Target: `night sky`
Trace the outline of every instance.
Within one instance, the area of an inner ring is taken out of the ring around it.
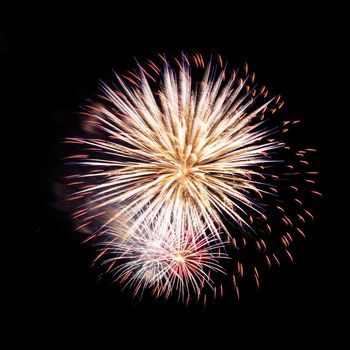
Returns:
[[[337,117],[331,115],[328,95],[329,75],[334,69],[336,44],[325,22],[327,9],[317,12],[284,9],[278,16],[271,13],[254,20],[247,11],[228,19],[222,15],[211,18],[209,14],[191,21],[193,14],[168,20],[164,17],[131,18],[124,24],[110,16],[104,22],[98,14],[72,21],[53,13],[38,20],[12,23],[0,31],[0,88],[2,109],[9,124],[3,131],[12,140],[6,142],[5,149],[11,149],[10,163],[14,174],[6,173],[17,183],[11,197],[12,227],[5,232],[12,242],[1,249],[14,252],[7,262],[9,266],[5,284],[10,287],[8,303],[12,328],[25,331],[33,328],[32,337],[44,332],[57,338],[70,332],[83,334],[87,330],[107,338],[123,337],[122,326],[149,329],[149,343],[169,323],[169,328],[163,335],[180,342],[182,332],[204,337],[225,338],[231,346],[239,339],[246,339],[260,331],[267,342],[282,334],[281,346],[302,333],[311,340],[329,336],[334,316],[327,316],[339,310],[335,303],[341,283],[341,274],[335,263],[338,232],[328,214],[336,208],[328,204],[335,199],[335,192],[330,184],[331,168],[326,159],[332,152],[328,136],[335,129],[328,123]],[[320,150],[312,165],[320,172],[318,187],[325,196],[312,207],[317,220],[306,228],[307,239],[292,248],[295,262],[274,270],[266,280],[262,280],[260,292],[248,287],[238,303],[228,296],[204,309],[201,304],[187,307],[172,302],[132,301],[127,291],[121,292],[120,287],[105,280],[98,282],[96,271],[90,266],[94,252],[86,245],[81,245],[79,236],[57,198],[63,193],[61,177],[64,172],[62,158],[65,154],[62,138],[77,134],[78,114],[87,99],[96,96],[99,78],[110,82],[113,78],[112,70],[121,71],[132,67],[134,58],[152,58],[156,53],[176,54],[197,51],[205,55],[220,52],[234,67],[246,62],[256,74],[259,83],[267,85],[272,94],[281,94],[287,102],[281,113],[303,121],[291,136],[291,140]],[[116,17],[124,17],[121,9]]]

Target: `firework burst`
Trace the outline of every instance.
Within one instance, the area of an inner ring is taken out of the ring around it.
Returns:
[[[266,242],[271,232],[269,213],[278,212],[280,222],[285,222],[289,231],[294,230],[300,235],[304,234],[299,226],[295,226],[287,215],[279,195],[280,178],[273,170],[279,167],[285,151],[289,149],[280,139],[292,121],[283,121],[280,127],[272,127],[265,115],[267,111],[273,113],[284,105],[279,96],[268,100],[266,87],[259,87],[254,83],[255,75],[249,73],[246,65],[243,70],[243,75],[225,68],[219,55],[216,63],[205,64],[202,57],[197,54],[190,57],[183,54],[180,61],[175,59],[176,69],[162,56],[162,69],[151,61],[146,62],[147,69],[138,64],[138,70],[123,76],[116,75],[117,86],[101,85],[103,102],[89,106],[84,114],[95,129],[102,133],[103,137],[71,138],[67,142],[82,145],[85,153],[69,157],[85,171],[70,176],[73,185],[80,187],[71,198],[76,199],[86,198],[84,207],[72,215],[83,220],[79,228],[101,223],[88,239],[100,235],[105,245],[103,253],[105,263],[113,265],[110,269],[119,280],[134,288],[136,293],[150,287],[156,296],[171,296],[175,290],[183,301],[193,290],[198,296],[205,283],[216,290],[208,274],[208,270],[222,271],[217,260],[225,246],[229,249],[245,245],[249,238],[270,265],[273,257],[280,263],[274,252],[270,257]],[[277,236],[287,254],[292,234],[284,231]],[[194,61],[194,66],[203,72],[201,79],[194,79],[190,61]],[[233,273],[234,287],[236,291],[236,275],[243,275],[242,263],[238,263],[237,271]],[[305,222],[304,216],[311,216],[308,211],[300,208],[299,220]],[[309,150],[301,150],[296,154],[302,158]],[[259,273],[254,265],[254,275],[258,285]],[[296,174],[293,165],[289,172]],[[290,185],[293,191],[298,191],[297,187]]]
[[[164,231],[164,225],[157,225],[158,220],[154,220],[154,225],[139,225],[135,231],[130,229],[133,220],[130,218],[124,222],[118,221],[118,224],[108,228],[104,235],[110,238],[102,243],[101,253],[104,257],[103,263],[108,265],[116,280],[133,289],[133,295],[143,294],[145,289],[151,290],[152,294],[158,297],[162,295],[166,297],[176,294],[179,300],[188,302],[191,295],[198,297],[206,285],[213,290],[214,285],[210,275],[210,271],[224,273],[223,269],[219,264],[219,260],[227,258],[222,243],[215,237],[207,236],[204,225],[200,228],[186,228],[183,222],[180,227],[173,224]]]

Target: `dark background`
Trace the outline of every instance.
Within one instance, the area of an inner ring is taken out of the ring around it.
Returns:
[[[334,76],[342,74],[342,64],[337,57],[339,29],[328,23],[337,18],[330,9],[272,9],[253,17],[250,9],[236,11],[218,7],[215,12],[204,15],[184,12],[168,18],[166,10],[162,15],[143,15],[141,8],[136,15],[120,8],[113,17],[112,9],[104,8],[102,12],[78,19],[52,13],[9,24],[0,32],[1,86],[4,133],[6,137],[4,157],[11,151],[9,158],[11,172],[5,175],[15,181],[10,200],[11,229],[5,232],[11,243],[3,249],[10,253],[5,284],[9,289],[9,297],[5,302],[10,309],[8,321],[14,330],[30,330],[31,337],[52,333],[57,338],[70,332],[79,334],[96,333],[108,338],[123,335],[123,327],[135,329],[147,328],[151,331],[145,341],[152,342],[160,333],[181,344],[182,333],[202,337],[224,338],[233,346],[238,339],[260,338],[271,342],[281,336],[281,344],[306,335],[309,340],[338,339],[333,330],[336,320],[346,307],[339,302],[343,277],[337,252],[341,231],[334,222],[337,211],[332,175],[334,169],[329,159],[337,145],[336,129],[332,124]],[[267,85],[272,93],[281,94],[287,100],[282,114],[304,121],[297,131],[297,142],[319,149],[314,165],[320,172],[319,187],[325,197],[314,206],[316,221],[307,228],[307,239],[293,248],[295,263],[272,272],[259,292],[247,289],[239,303],[228,297],[214,305],[186,307],[172,303],[131,301],[127,292],[121,293],[118,286],[104,281],[96,283],[96,271],[89,266],[93,252],[79,243],[79,238],[67,216],[55,199],[62,190],[59,179],[62,173],[62,138],[74,134],[78,112],[86,99],[97,93],[98,79],[112,80],[111,70],[123,71],[133,65],[133,58],[151,57],[156,53],[177,54],[182,51],[206,54],[220,52],[233,66],[248,62],[259,82]]]

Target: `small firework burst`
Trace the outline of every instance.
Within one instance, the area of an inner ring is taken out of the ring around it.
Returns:
[[[204,285],[217,292],[209,272],[222,272],[219,257],[228,257],[224,251],[229,251],[234,268],[227,267],[227,273],[232,276],[234,289],[238,295],[237,279],[243,276],[243,264],[237,251],[246,247],[254,247],[256,257],[251,265],[255,281],[259,286],[259,259],[269,266],[274,262],[280,264],[277,253],[282,250],[291,261],[289,249],[294,234],[304,236],[301,227],[312,214],[303,207],[298,186],[290,182],[293,177],[307,176],[303,185],[312,183],[312,172],[302,171],[286,162],[292,152],[296,155],[298,165],[307,166],[306,156],[312,149],[294,151],[282,141],[285,133],[296,121],[272,122],[269,117],[284,105],[280,95],[269,99],[267,88],[256,85],[254,72],[249,74],[247,64],[242,71],[227,69],[220,56],[206,64],[200,54],[189,56],[183,54],[180,61],[175,58],[175,67],[161,55],[162,67],[149,60],[144,67],[138,64],[138,69],[123,76],[116,75],[117,86],[101,85],[101,102],[90,105],[83,114],[99,135],[94,137],[70,138],[66,142],[80,145],[84,152],[67,158],[81,169],[78,174],[70,175],[71,185],[79,187],[70,198],[86,201],[83,207],[72,215],[80,219],[79,228],[94,227],[88,239],[99,237],[104,247],[98,257],[108,264],[116,279],[133,288],[136,294],[150,288],[154,295],[168,297],[176,293],[181,300],[188,300],[190,295],[200,295]],[[194,69],[203,72],[200,79],[195,78]],[[291,211],[288,201],[294,203]]]
[[[164,225],[158,226],[156,219],[153,224],[142,224],[137,226],[136,230],[130,229],[131,219],[124,223],[120,222],[109,229],[104,235],[110,239],[103,241],[101,249],[104,258],[103,263],[108,265],[115,278],[127,287],[131,287],[135,296],[143,294],[145,289],[151,290],[152,294],[158,297],[162,295],[166,298],[176,294],[179,300],[188,302],[191,295],[199,296],[204,287],[214,288],[209,271],[216,272],[224,272],[218,261],[227,257],[223,250],[223,246],[216,236],[211,237],[207,235],[204,225],[194,228],[185,227],[183,222],[179,228],[173,225],[164,230]]]

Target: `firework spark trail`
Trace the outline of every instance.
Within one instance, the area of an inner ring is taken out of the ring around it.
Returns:
[[[92,125],[103,133],[103,138],[68,138],[68,142],[81,145],[86,153],[69,157],[70,163],[79,165],[83,171],[69,177],[72,186],[81,187],[70,198],[87,200],[85,206],[72,215],[81,221],[79,228],[87,227],[103,217],[103,221],[94,236],[114,237],[112,241],[105,239],[105,247],[99,257],[104,257],[117,279],[135,288],[135,293],[151,288],[156,296],[163,295],[169,297],[176,290],[182,300],[193,291],[200,295],[202,283],[212,286],[216,297],[216,289],[207,274],[209,270],[222,271],[218,264],[218,250],[223,251],[223,245],[231,245],[236,249],[248,246],[246,238],[253,237],[254,249],[262,253],[269,267],[274,260],[280,266],[280,261],[267,245],[268,237],[274,229],[269,217],[277,216],[286,229],[277,237],[287,256],[292,261],[288,248],[293,239],[289,231],[293,230],[300,236],[304,235],[303,231],[291,222],[289,212],[284,209],[279,192],[283,179],[274,172],[288,147],[278,139],[293,125],[300,121],[282,121],[281,128],[271,127],[264,113],[268,110],[272,113],[284,106],[280,96],[267,100],[268,90],[254,86],[255,74],[249,74],[246,65],[244,78],[239,77],[236,71],[229,72],[219,55],[218,66],[210,62],[205,66],[203,59],[198,53],[191,57],[203,74],[201,79],[193,79],[189,57],[183,54],[181,62],[175,58],[177,70],[161,55],[164,65],[162,69],[150,60],[147,64],[151,72],[138,65],[139,70],[122,77],[116,75],[118,88],[102,84],[103,103],[91,105],[84,114]],[[296,186],[290,185],[291,200],[301,208],[295,218],[301,224],[305,223],[305,216],[313,217],[301,204]],[[234,287],[238,296],[237,278],[243,277],[243,265],[239,262],[233,275]],[[305,154],[314,150],[297,150],[298,164],[306,165]],[[186,265],[182,259],[174,258],[179,250],[190,252]],[[288,176],[298,174],[295,165],[285,164]],[[259,283],[259,271],[253,265],[253,274],[257,287]],[[241,234],[232,236],[232,222]],[[274,214],[270,201],[266,197],[276,200]],[[127,233],[116,229],[118,225],[127,229]],[[128,218],[124,227],[125,214]],[[308,178],[310,184],[315,182]]]

